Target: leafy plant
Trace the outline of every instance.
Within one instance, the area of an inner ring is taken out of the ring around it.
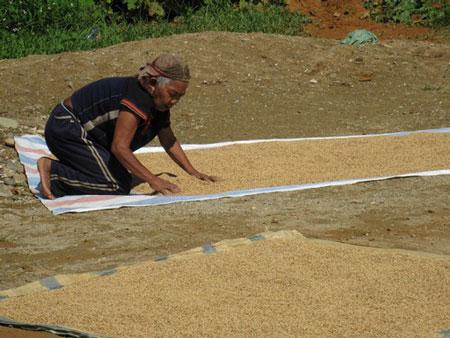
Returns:
[[[22,31],[26,31],[36,33],[41,33],[46,31],[50,28],[54,28],[67,30],[78,29],[92,23],[96,22],[104,17],[104,10],[92,0],[70,0],[72,1],[40,0],[29,1],[21,0],[5,0],[0,2],[0,16],[1,18],[0,29],[10,32],[16,33]]]
[[[195,11],[204,6],[217,6],[224,3],[222,0],[217,1],[205,0],[97,0],[102,2],[107,7],[113,11],[119,11],[123,16],[134,19],[159,19],[161,18],[172,19],[178,16],[184,16],[190,12]],[[255,5],[259,7],[270,5],[284,6],[288,0],[227,0],[226,4],[234,4],[241,9],[246,9]]]
[[[419,24],[427,26],[450,26],[450,4],[445,0],[369,0],[365,2],[365,6],[370,12],[371,18],[379,22],[393,22],[407,24]]]
[[[98,0],[111,12],[119,12],[124,17],[131,21],[141,20],[145,20],[166,18],[170,19],[185,14],[190,9],[196,9],[202,5],[203,1],[201,0],[187,0],[189,1],[174,0]]]

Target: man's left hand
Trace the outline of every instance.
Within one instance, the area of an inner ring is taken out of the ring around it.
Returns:
[[[196,172],[191,173],[191,176],[193,176],[201,180],[206,181],[212,182],[216,182],[221,180],[221,178],[216,176],[212,176],[195,171]]]

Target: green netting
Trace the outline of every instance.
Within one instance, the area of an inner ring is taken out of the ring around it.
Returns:
[[[367,30],[363,29],[358,29],[348,34],[345,38],[341,40],[341,44],[352,45],[374,44],[378,43],[379,41],[375,34]]]

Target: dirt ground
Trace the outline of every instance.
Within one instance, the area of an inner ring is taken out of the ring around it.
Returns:
[[[291,37],[274,35],[207,32],[125,43],[99,50],[45,56],[38,55],[16,60],[0,60],[0,116],[17,120],[21,126],[12,129],[0,128],[0,137],[41,132],[49,111],[58,101],[86,83],[105,76],[134,74],[141,63],[164,51],[180,53],[189,60],[193,77],[187,95],[173,110],[173,127],[181,143],[208,143],[228,140],[361,134],[450,127],[450,44],[448,39],[439,42],[385,39],[381,45],[361,47],[341,46],[337,40],[308,37]],[[0,228],[0,289],[7,289],[54,274],[99,270],[146,260],[228,238],[238,238],[268,230],[295,229],[306,236],[365,246],[408,249],[450,255],[450,175],[425,178],[412,178],[296,192],[266,194],[257,196],[151,207],[135,208],[53,216],[23,187],[14,187],[12,197],[0,197],[2,224]],[[2,144],[0,151],[1,163],[18,158],[14,150]]]
[[[308,15],[311,19],[311,23],[306,27],[306,31],[313,36],[326,38],[341,39],[347,34],[355,29],[364,28],[369,30],[376,34],[380,39],[408,39],[434,41],[444,41],[448,38],[449,30],[447,29],[434,30],[420,25],[422,18],[418,16],[412,18],[413,25],[387,24],[370,21],[370,11],[364,7],[364,1],[358,0],[290,0],[288,4],[290,11],[298,11]]]

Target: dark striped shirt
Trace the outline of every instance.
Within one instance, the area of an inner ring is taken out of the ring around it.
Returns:
[[[140,84],[136,77],[113,77],[99,80],[89,84],[76,91],[72,96],[72,102],[74,114],[78,117],[83,126],[93,140],[109,149],[112,143],[116,121],[120,110],[128,111],[136,115],[139,120],[139,125],[131,145],[133,151],[143,146],[152,140],[156,135],[160,129],[170,126],[170,111],[161,112],[154,107],[153,98]]]

